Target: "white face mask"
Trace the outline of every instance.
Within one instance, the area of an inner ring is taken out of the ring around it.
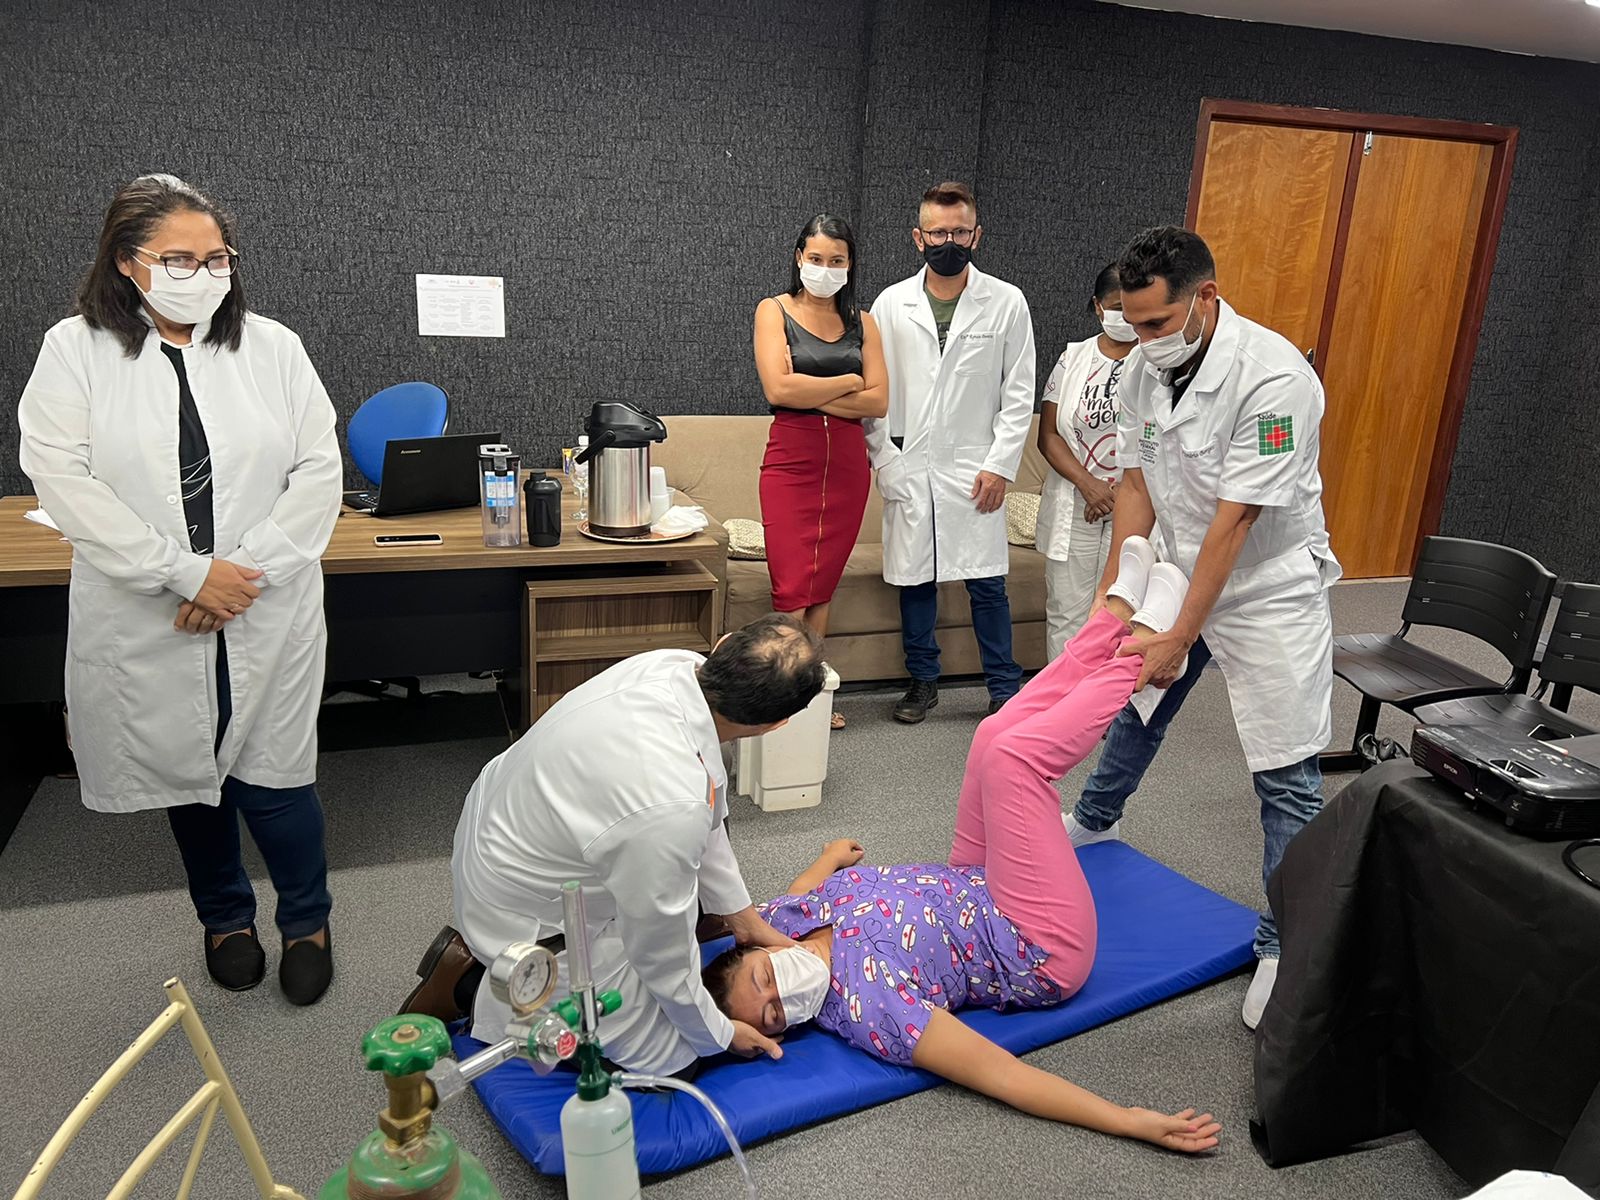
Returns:
[[[825,299],[834,296],[848,281],[849,269],[842,267],[827,267],[803,261],[799,267],[802,284],[809,293],[818,298]]]
[[[1141,343],[1140,349],[1147,364],[1159,370],[1173,370],[1181,366],[1191,358],[1204,334],[1205,326],[1203,318],[1200,330],[1192,341],[1186,339],[1184,334],[1198,298],[1198,291],[1192,299],[1182,327],[1173,333]]]
[[[818,956],[803,948],[797,946],[769,953],[775,983],[788,1028],[812,1020],[820,1010],[829,990],[831,979],[830,971]]]
[[[1108,338],[1121,343],[1130,343],[1137,340],[1137,333],[1124,317],[1121,310],[1103,309],[1101,319],[1102,328]]]
[[[215,277],[202,266],[193,276],[181,280],[172,278],[158,262],[151,267],[151,288],[146,292],[134,285],[144,299],[162,316],[176,324],[193,325],[210,320],[231,289],[231,277]]]

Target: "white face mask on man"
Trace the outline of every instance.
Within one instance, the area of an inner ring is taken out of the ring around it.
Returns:
[[[1198,297],[1198,290],[1192,299],[1182,327],[1171,334],[1142,343],[1140,348],[1146,364],[1159,370],[1173,370],[1183,365],[1192,357],[1204,335],[1205,323],[1203,315],[1200,329],[1193,340],[1185,339],[1185,333]]]
[[[215,277],[203,266],[193,275],[185,279],[174,279],[158,261],[150,267],[151,284],[149,292],[134,286],[147,303],[160,315],[175,324],[194,325],[210,320],[231,289],[232,277]]]
[[[799,266],[800,276],[803,285],[808,292],[819,299],[831,298],[848,283],[849,269],[845,267],[830,267],[803,261]]]
[[[783,1010],[787,1027],[793,1027],[813,1019],[819,1011],[828,993],[831,981],[830,971],[817,955],[804,948],[798,946],[770,952],[774,981]]]

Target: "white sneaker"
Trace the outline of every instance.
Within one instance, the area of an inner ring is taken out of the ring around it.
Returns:
[[[1130,619],[1129,624],[1142,625],[1158,633],[1164,633],[1175,625],[1189,586],[1189,580],[1175,564],[1158,562],[1149,567],[1142,602]]]
[[[1263,958],[1258,960],[1257,968],[1243,1003],[1242,1018],[1246,1027],[1253,1031],[1257,1028],[1273,991],[1278,972],[1279,960],[1275,958]]]
[[[1119,597],[1136,610],[1143,604],[1146,587],[1151,569],[1157,562],[1157,556],[1150,542],[1142,536],[1134,535],[1125,539],[1121,547],[1117,579],[1107,591],[1108,597]]]
[[[1100,842],[1115,840],[1120,840],[1120,819],[1103,831],[1091,831],[1077,822],[1074,814],[1070,811],[1063,814],[1063,822],[1071,842],[1075,849]]]

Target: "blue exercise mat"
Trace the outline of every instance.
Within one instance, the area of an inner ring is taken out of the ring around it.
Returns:
[[[959,1015],[975,1030],[1017,1054],[1054,1043],[1224,976],[1250,963],[1257,915],[1180,875],[1119,841],[1086,846],[1078,855],[1098,907],[1099,941],[1095,964],[1086,985],[1070,1001],[1056,1008],[1005,1013],[973,1009]],[[725,1113],[742,1146],[942,1084],[939,1076],[878,1061],[822,1030],[809,1027],[785,1036],[781,1061],[720,1059],[705,1067],[695,1081]],[[575,1088],[576,1076],[566,1072],[538,1075],[521,1059],[491,1071],[473,1085],[496,1125],[542,1174],[564,1174],[558,1115]],[[729,1152],[724,1137],[696,1099],[678,1092],[664,1095],[631,1093],[639,1167],[645,1175],[677,1171]],[[462,1058],[484,1047],[477,1039],[457,1034],[455,1052]],[[726,940],[706,947],[708,958],[731,944]]]

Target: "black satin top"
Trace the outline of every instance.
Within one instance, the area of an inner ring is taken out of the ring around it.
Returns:
[[[859,320],[837,340],[827,341],[807,331],[784,309],[785,332],[794,373],[822,377],[829,377],[862,373],[862,326]],[[769,409],[774,416],[783,413],[794,415],[823,415],[773,406]]]

